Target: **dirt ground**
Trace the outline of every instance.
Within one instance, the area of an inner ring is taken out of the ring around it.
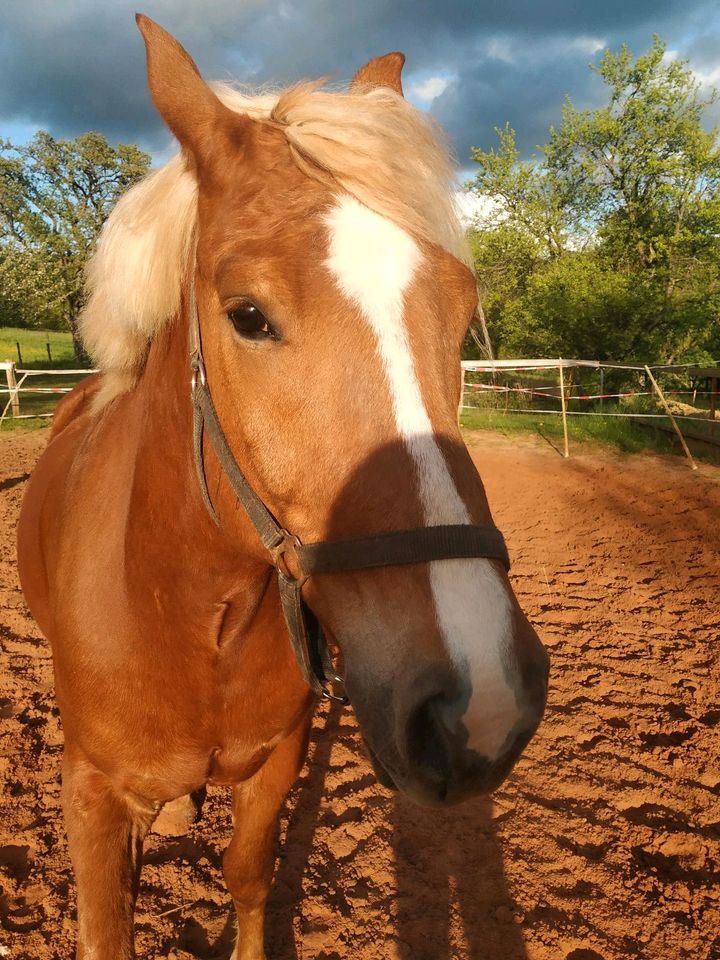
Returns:
[[[720,833],[718,646],[720,635],[720,469],[704,468],[694,475],[684,464],[649,456],[624,458],[597,450],[564,461],[544,443],[476,434],[469,440],[514,560],[512,578],[521,601],[552,654],[551,690],[546,722],[505,786],[495,795],[445,812],[421,810],[378,786],[358,746],[358,730],[351,711],[321,710],[314,731],[310,761],[282,813],[276,874],[267,916],[270,960],[633,960],[720,959],[720,887],[717,873]],[[0,436],[0,770],[3,794],[0,821],[0,956],[46,960],[72,956],[74,895],[59,807],[59,769],[63,735],[54,703],[50,653],[23,605],[14,563],[14,528],[25,480],[45,440],[44,432]],[[139,957],[224,958],[229,954],[233,925],[219,866],[230,828],[227,791],[213,789],[201,820],[184,838],[150,836],[137,915]]]

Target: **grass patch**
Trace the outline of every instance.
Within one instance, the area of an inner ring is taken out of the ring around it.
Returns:
[[[571,442],[591,441],[610,444],[625,452],[639,452],[653,446],[648,433],[631,421],[617,418],[607,418],[599,416],[568,417],[568,437]],[[460,424],[467,429],[492,430],[508,433],[531,433],[556,441],[563,441],[562,417],[554,415],[509,413],[501,411],[476,409],[463,411]],[[666,452],[671,452],[672,445],[668,443]]]
[[[8,360],[13,361],[22,369],[35,370],[58,370],[78,368],[70,333],[9,327],[0,327],[0,361]],[[30,388],[71,388],[83,379],[84,374],[73,376],[40,375],[27,377],[22,384],[20,395],[20,414],[51,414],[63,394],[59,392],[45,393],[25,392]],[[2,423],[2,430],[30,430],[49,423],[48,418],[13,420],[9,411]],[[8,393],[0,393],[0,414],[8,399]],[[0,387],[7,388],[4,372],[0,371]],[[22,363],[18,359],[17,344],[19,344]],[[48,356],[48,343],[50,348],[50,360]]]
[[[74,370],[77,366],[70,332],[45,331],[11,327],[0,327],[0,361],[10,360],[25,369],[45,369],[70,368]],[[17,348],[19,343],[22,363],[20,363]],[[48,343],[50,347],[50,360],[47,351]]]
[[[592,415],[579,417],[568,417],[568,435],[571,455],[573,445],[591,442],[606,444],[626,453],[637,453],[649,451],[671,454],[682,453],[675,439],[671,436],[658,430],[642,426],[630,420]],[[534,434],[550,442],[562,452],[563,446],[563,434],[562,417],[537,413],[525,414],[484,409],[465,409],[461,417],[461,427],[470,430],[486,430],[497,431],[507,435],[518,433]],[[710,449],[703,450],[693,450],[694,456],[707,462],[718,463],[718,453]]]
[[[35,417],[21,420],[6,418],[0,425],[0,433],[28,432],[39,429],[49,427],[52,422],[51,418],[46,418]]]
[[[71,388],[84,379],[84,375],[80,375],[62,376],[45,375],[29,376],[23,382],[19,395],[20,413],[24,415],[33,414],[45,414],[53,412],[57,404],[64,394],[60,392],[44,393],[25,392],[27,388],[52,388],[56,390],[60,388]],[[8,400],[8,393],[0,393],[0,414]],[[12,420],[10,410],[3,422],[3,429]],[[13,422],[20,424],[28,421],[17,420]],[[1,386],[7,387],[4,381]]]

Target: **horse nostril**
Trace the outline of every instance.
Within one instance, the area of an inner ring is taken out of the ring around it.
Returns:
[[[408,756],[434,780],[446,784],[451,774],[451,753],[447,739],[448,735],[439,714],[443,700],[443,696],[433,696],[426,700],[411,714],[407,729],[407,742]]]

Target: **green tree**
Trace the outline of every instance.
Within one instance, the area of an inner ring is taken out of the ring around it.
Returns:
[[[0,326],[36,327],[50,329],[65,329],[65,284],[61,265],[44,244],[28,248],[16,242],[0,242]]]
[[[595,69],[608,89],[608,105],[593,111],[578,111],[568,97],[559,124],[537,157],[521,163],[511,129],[499,131],[499,149],[473,152],[479,169],[471,188],[494,201],[494,215],[477,225],[484,234],[511,227],[536,243],[542,252],[528,278],[525,294],[508,296],[497,320],[504,350],[517,341],[520,317],[533,332],[528,346],[558,352],[673,360],[694,359],[720,352],[720,154],[717,131],[703,128],[704,114],[717,95],[702,96],[698,83],[685,61],[666,59],[665,44],[656,36],[649,51],[636,59],[625,45],[616,53],[606,50]],[[506,289],[493,290],[497,302],[505,296]]]
[[[518,349],[505,321],[509,319],[509,304],[521,301],[527,290],[527,284],[540,263],[545,262],[544,244],[522,225],[518,225],[509,220],[500,221],[488,229],[470,229],[468,237],[478,279],[479,295],[484,311],[493,354],[497,355],[501,349]]]
[[[0,292],[4,312],[17,315],[21,301],[25,312],[43,296],[61,307],[65,322],[71,331],[78,359],[84,358],[77,323],[82,301],[83,270],[105,220],[120,195],[149,171],[150,157],[134,145],[119,144],[115,149],[100,133],[86,133],[73,140],[58,139],[40,130],[29,144],[17,147],[6,141],[0,141]],[[28,272],[23,284],[19,267],[24,263]]]
[[[484,199],[488,198],[493,202],[483,220],[485,227],[509,226],[533,239],[548,258],[560,257],[565,251],[574,225],[570,221],[571,204],[567,194],[566,185],[553,169],[535,157],[528,161],[522,161],[516,143],[516,132],[508,125],[498,130],[499,147],[488,151],[472,148],[472,158],[479,168],[474,180],[467,186]]]
[[[567,356],[569,344],[574,356],[604,360],[630,358],[636,355],[638,342],[649,343],[646,331],[648,316],[647,291],[637,285],[633,277],[618,273],[599,257],[583,252],[570,252],[565,256],[543,265],[528,278],[523,296],[507,304],[502,319],[505,348],[523,355],[538,353],[542,356]]]

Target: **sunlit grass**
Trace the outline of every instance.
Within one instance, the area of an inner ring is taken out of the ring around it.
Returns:
[[[6,433],[29,432],[35,430],[45,428],[50,426],[52,422],[51,418],[32,417],[27,419],[14,419],[7,417],[0,425],[0,433]]]
[[[642,426],[633,420],[599,415],[568,417],[568,437],[571,456],[574,448],[577,453],[583,444],[589,442],[606,444],[626,453],[656,452],[675,455],[682,452],[672,436],[650,426]],[[563,432],[562,417],[555,414],[530,413],[524,414],[488,409],[464,409],[461,418],[461,426],[467,430],[489,430],[509,435],[522,433],[537,435],[550,443],[561,452],[563,448]],[[693,451],[694,457],[716,464],[720,458],[720,451],[698,449]]]
[[[70,333],[9,327],[0,327],[0,361],[14,361],[19,367],[32,369],[76,368],[77,364]],[[18,355],[17,344],[20,346],[21,363]],[[50,347],[50,359],[47,350],[48,342]]]
[[[20,369],[41,370],[78,369],[70,333],[9,327],[0,327],[0,361],[13,361]],[[51,414],[63,393],[28,393],[26,388],[70,388],[84,378],[82,374],[75,376],[29,376],[23,381],[19,397],[21,414]],[[2,424],[3,431],[36,429],[48,423],[48,418],[12,419],[9,411]],[[8,399],[8,393],[0,393],[0,414]],[[5,373],[0,370],[0,387],[7,389]],[[20,347],[21,365],[17,349],[18,343]],[[50,360],[48,356],[48,343],[50,350]],[[18,382],[23,375],[18,375]]]

